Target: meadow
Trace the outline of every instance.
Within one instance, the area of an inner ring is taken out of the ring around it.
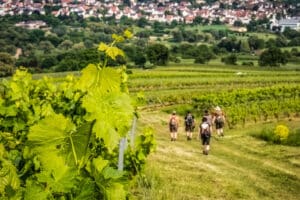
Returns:
[[[147,163],[143,175],[136,179],[136,184],[131,187],[131,199],[156,200],[164,199],[173,200],[228,199],[300,199],[300,161],[299,146],[275,144],[253,136],[267,129],[272,130],[279,124],[287,126],[296,136],[296,140],[300,139],[299,96],[299,88],[300,74],[299,70],[283,69],[265,69],[253,67],[206,65],[178,64],[165,67],[159,67],[149,70],[132,70],[129,79],[129,89],[133,95],[141,91],[144,93],[146,105],[139,107],[140,114],[137,131],[149,126],[154,130],[157,145],[156,151],[147,158]],[[222,106],[227,116],[227,121],[225,129],[225,137],[220,138],[214,135],[211,141],[211,151],[209,156],[203,155],[196,128],[192,141],[187,141],[185,136],[183,119],[186,112],[190,109],[196,117],[196,121],[198,125],[204,109],[209,109],[217,105]],[[170,141],[168,129],[168,119],[172,110],[176,110],[181,118],[178,141],[174,142]]]

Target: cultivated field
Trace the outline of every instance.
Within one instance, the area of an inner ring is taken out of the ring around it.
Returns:
[[[140,117],[138,123],[138,131],[146,126],[152,127],[155,133],[157,144],[157,150],[149,156],[144,176],[137,180],[137,186],[133,186],[132,193],[132,199],[158,200],[162,199],[175,200],[222,199],[300,199],[300,161],[299,146],[292,146],[273,144],[251,136],[255,133],[259,133],[266,128],[273,128],[279,124],[284,124],[291,130],[300,129],[299,108],[299,90],[300,72],[288,70],[264,70],[256,68],[245,68],[235,67],[221,68],[217,66],[190,66],[173,66],[146,71],[142,70],[134,70],[130,77],[129,87],[133,94],[138,91],[144,91],[145,98],[148,106],[140,108]],[[211,141],[211,153],[207,157],[202,154],[201,146],[197,136],[198,128],[194,133],[193,141],[186,141],[183,123],[183,116],[187,110],[192,110],[195,115],[198,125],[205,106],[216,106],[215,102],[224,108],[228,118],[224,138],[219,138],[214,135]],[[168,122],[169,113],[173,109],[177,110],[181,118],[181,126],[179,130],[179,139],[175,142],[169,141]],[[206,96],[215,99],[210,101]],[[267,107],[256,107],[263,104]],[[209,101],[208,105],[202,102]]]

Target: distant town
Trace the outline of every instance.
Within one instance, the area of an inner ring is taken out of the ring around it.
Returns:
[[[83,17],[83,18],[96,17],[96,18],[113,17],[117,20],[121,19],[124,16],[135,20],[143,17],[150,21],[155,21],[169,23],[173,21],[182,22],[188,24],[192,23],[198,17],[208,21],[208,23],[218,19],[220,22],[232,25],[235,21],[239,21],[243,24],[248,24],[252,18],[256,19],[262,19],[267,18],[273,20],[272,22],[275,23],[276,16],[282,16],[279,18],[290,19],[287,9],[295,9],[295,6],[291,5],[287,6],[283,4],[262,0],[225,0],[215,1],[214,3],[208,4],[203,0],[199,0],[195,1],[197,6],[192,5],[189,1],[180,1],[180,3],[167,0],[149,1],[111,1],[107,0],[103,1],[89,0],[0,0],[0,16],[11,15],[18,15],[38,13],[42,15],[46,13],[45,8],[47,7],[51,7],[51,14],[55,16],[69,16],[73,13]]]

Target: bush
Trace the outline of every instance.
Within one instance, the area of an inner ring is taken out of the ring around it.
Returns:
[[[242,65],[245,66],[254,66],[254,63],[251,61],[247,61],[249,62],[242,62]]]
[[[283,125],[278,125],[274,128],[276,129],[269,128],[265,128],[261,131],[260,132],[251,134],[252,136],[266,141],[269,142],[277,144],[280,144],[292,146],[300,146],[300,129],[296,129],[293,131],[289,131],[289,129],[287,126]]]
[[[221,62],[225,63],[227,65],[236,65],[237,60],[237,56],[234,54],[230,54],[229,56],[221,58]]]
[[[291,146],[300,146],[300,129],[297,129],[293,131],[292,130],[288,137],[286,141],[286,145],[287,144]]]
[[[273,137],[274,142],[277,142],[282,143],[287,140],[287,139],[289,135],[289,130],[287,126],[283,125],[277,125],[274,131],[274,139]]]

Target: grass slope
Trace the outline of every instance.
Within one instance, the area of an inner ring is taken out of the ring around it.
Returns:
[[[186,141],[183,127],[180,128],[178,141],[172,143],[169,139],[169,134],[167,124],[168,115],[157,111],[148,112],[144,111],[141,115],[139,122],[139,128],[148,125],[153,127],[156,133],[157,149],[155,153],[151,154],[148,158],[146,169],[145,168],[146,178],[144,181],[137,181],[137,185],[132,191],[132,199],[153,200],[189,200],[212,199],[284,199],[294,200],[300,199],[300,155],[299,147],[291,147],[279,145],[272,145],[249,136],[248,132],[260,130],[263,125],[251,125],[247,127],[233,130],[226,130],[226,136],[222,138],[213,137],[211,141],[211,150],[210,155],[206,156],[202,154],[200,143],[197,139],[196,130],[192,141]]]

